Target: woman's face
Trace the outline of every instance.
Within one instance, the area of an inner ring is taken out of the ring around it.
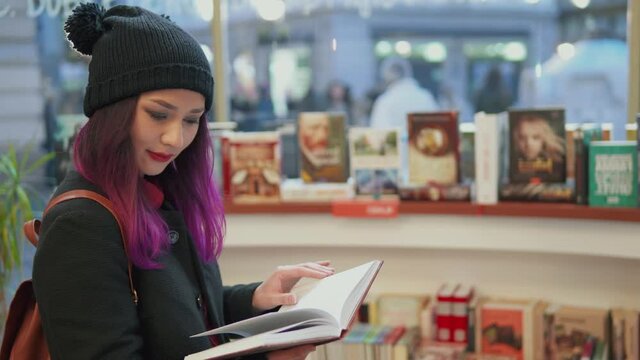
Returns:
[[[537,122],[524,121],[519,124],[517,136],[517,145],[520,152],[527,160],[534,160],[542,153],[544,142],[542,127]]]
[[[136,162],[140,171],[144,175],[159,175],[194,139],[198,129],[200,118],[204,111],[204,96],[200,93],[184,89],[164,89],[141,94],[137,103],[135,115],[131,131],[131,136]]]
[[[303,146],[313,153],[321,150],[325,150],[328,144],[329,130],[329,120],[322,117],[316,117],[312,118],[308,118],[300,124],[300,134]]]

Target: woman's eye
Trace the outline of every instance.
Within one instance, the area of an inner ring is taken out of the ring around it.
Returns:
[[[199,118],[185,118],[187,119],[183,120],[189,124],[198,124],[199,122]]]
[[[167,116],[166,114],[157,112],[150,111],[148,112],[151,117],[156,120],[164,120],[168,117]]]

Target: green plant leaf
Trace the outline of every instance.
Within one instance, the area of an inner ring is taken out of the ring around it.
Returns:
[[[7,154],[8,160],[10,163],[10,168],[13,178],[15,179],[19,177],[19,172],[17,156],[15,148],[11,143],[9,146],[9,150]]]
[[[30,197],[31,193],[40,196],[30,184],[26,176],[42,166],[55,157],[55,153],[47,153],[30,164],[34,148],[32,143],[22,149],[19,159],[15,147],[10,143],[7,151],[0,155],[0,291],[5,288],[6,283],[14,271],[22,269],[22,254],[25,243],[22,231],[22,225],[25,219],[33,218],[33,202],[38,201],[38,197]],[[42,204],[47,200],[43,199]]]
[[[22,187],[17,187],[16,190],[18,196],[20,208],[19,208],[22,213],[20,220],[20,222],[33,218],[32,206],[30,200],[25,191]]]
[[[0,158],[0,173],[4,174],[6,176],[10,179],[15,179],[17,175],[17,173],[15,167],[12,163],[11,159],[7,154],[1,157]]]
[[[42,156],[38,159],[26,170],[25,174],[29,174],[42,166],[51,160],[55,157],[55,152],[51,152]]]
[[[18,167],[18,171],[24,173],[24,170],[26,167],[32,151],[33,150],[34,142],[29,142],[24,148],[22,155],[22,158]]]

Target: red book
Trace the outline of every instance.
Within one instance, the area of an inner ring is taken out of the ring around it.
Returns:
[[[220,138],[222,157],[221,155],[222,169],[221,169],[223,188],[223,193],[226,197],[231,195],[231,180],[230,157],[230,140],[228,136],[222,135]]]
[[[406,327],[402,325],[400,325],[395,327],[387,334],[386,335],[384,339],[384,344],[395,345],[396,342],[403,336],[406,331]]]
[[[459,285],[451,284],[444,284],[439,288],[437,295],[436,320],[437,333],[436,338],[437,341],[443,341],[447,342],[452,341],[453,320],[452,316],[453,308],[452,309],[453,301],[453,296]]]
[[[474,290],[472,286],[464,285],[459,287],[453,295],[452,304],[452,335],[451,342],[467,344],[468,339],[468,306],[474,294]]]

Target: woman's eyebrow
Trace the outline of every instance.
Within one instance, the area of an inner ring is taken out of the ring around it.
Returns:
[[[150,99],[150,101],[154,102],[170,110],[177,110],[177,107],[163,100],[159,99]]]
[[[172,104],[161,99],[150,99],[150,101],[154,102],[170,110],[174,111],[178,109],[178,107]],[[200,113],[204,112],[204,108],[197,108],[190,110],[190,113]]]

